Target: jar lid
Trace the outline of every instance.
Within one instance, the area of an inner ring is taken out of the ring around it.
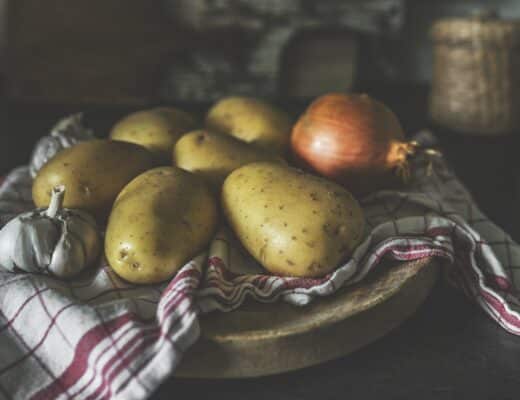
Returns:
[[[493,43],[493,42],[502,44],[506,43],[515,44],[520,41],[520,20],[516,19],[501,19],[494,11],[485,9],[476,11],[470,16],[464,18],[456,17],[442,18],[434,23],[431,30],[431,36],[434,42],[463,42],[479,40]]]

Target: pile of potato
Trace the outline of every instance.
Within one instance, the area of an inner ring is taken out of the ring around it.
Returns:
[[[60,152],[38,172],[33,185],[33,200],[38,207],[48,206],[53,187],[63,185],[68,189],[63,207],[81,209],[93,214],[102,225],[106,224],[105,253],[109,264],[123,278],[134,283],[154,283],[169,279],[189,260],[208,247],[223,217],[245,248],[271,273],[288,276],[319,277],[332,271],[351,254],[363,237],[364,219],[358,203],[346,189],[327,180],[289,166],[287,160],[293,122],[286,113],[260,100],[242,97],[229,97],[218,102],[209,110],[203,123],[182,110],[164,107],[141,111],[127,116],[115,124],[108,139],[98,139],[82,142]]]

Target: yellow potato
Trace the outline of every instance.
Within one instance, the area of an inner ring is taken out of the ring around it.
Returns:
[[[118,196],[109,219],[105,239],[105,251],[108,262],[117,274],[128,281],[136,283],[155,283],[169,279],[184,265],[207,247],[216,229],[218,217],[216,200],[205,182],[199,177],[177,168],[167,167],[159,167],[145,172],[129,183]]]
[[[136,112],[125,117],[115,124],[110,133],[111,139],[135,143],[145,147],[154,153],[162,163],[169,164],[172,149],[175,143],[181,135],[196,128],[198,124],[194,117],[186,112],[175,108],[167,107],[155,108]]]
[[[364,219],[360,206],[348,191],[336,184],[293,168],[271,163],[260,162],[249,164],[232,172],[225,181],[222,190],[222,207],[230,225],[245,248],[268,270],[276,275],[307,277],[320,277],[334,270],[340,263],[350,256],[363,237]]]
[[[281,158],[262,149],[253,146],[228,135],[204,130],[198,130],[186,134],[179,139],[174,148],[173,157],[173,163],[180,168],[197,174],[205,178],[214,187],[219,189],[222,184],[229,173],[238,168],[249,163],[260,161],[268,161],[284,163]]]
[[[209,111],[206,117],[206,125],[208,129],[229,134],[241,140],[264,148],[271,151],[281,154],[287,151],[289,145],[292,126],[291,120],[286,113],[258,99],[247,97],[228,97],[217,102]]]
[[[143,147],[130,143],[107,140],[92,140],[77,144],[60,152],[46,164],[38,173],[33,183],[32,192],[33,199],[37,207],[44,207],[49,204],[52,189],[58,185],[65,185],[66,191],[63,206],[69,208],[83,209],[102,221],[107,216],[117,195],[126,184],[139,174],[154,167],[155,163],[153,155]]]

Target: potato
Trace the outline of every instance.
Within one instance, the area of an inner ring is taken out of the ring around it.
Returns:
[[[274,151],[281,154],[287,151],[289,145],[292,126],[291,120],[287,114],[280,110],[264,102],[254,98],[244,97],[228,97],[217,102],[209,111],[206,118],[206,125],[208,129],[226,133],[246,142],[262,147],[270,151]]]
[[[117,195],[128,182],[141,173],[155,166],[153,155],[143,147],[130,143],[105,140],[92,140],[77,144],[60,152],[39,171],[33,183],[32,194],[36,206],[43,207],[49,204],[52,189],[57,185],[64,185],[66,189],[66,195],[64,199],[64,207],[81,209],[87,211],[100,220],[106,218]]]
[[[218,218],[217,203],[209,188],[202,178],[177,168],[161,167],[147,171],[130,182],[122,191],[115,202],[107,227],[105,241],[105,251],[108,262],[117,274],[128,281],[136,283],[156,283],[170,278],[186,263],[207,247],[215,232]]]
[[[228,135],[204,130],[197,130],[186,134],[179,139],[174,148],[173,157],[173,164],[185,170],[192,172],[202,176],[215,188],[220,188],[228,174],[237,168],[256,161],[270,161],[284,163],[281,158],[262,149],[253,146]]]
[[[277,275],[307,277],[320,277],[334,270],[338,264],[349,256],[362,239],[364,230],[364,219],[362,211],[357,202],[347,190],[322,178],[307,174],[299,170],[271,163],[262,162],[249,164],[232,172],[225,181],[222,190],[222,207],[230,225],[245,248],[269,271]]]
[[[198,123],[193,116],[179,109],[168,107],[157,108],[146,110],[136,112],[125,117],[115,124],[110,133],[110,137],[115,140],[130,142],[144,146],[155,154],[160,162],[166,164],[170,163],[171,152],[175,143],[181,135],[196,128]]]

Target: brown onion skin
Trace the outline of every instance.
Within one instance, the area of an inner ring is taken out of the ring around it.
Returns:
[[[309,167],[322,175],[342,184],[354,193],[364,194],[380,188],[395,186],[399,181],[394,172],[399,161],[390,155],[393,147],[405,142],[403,130],[396,116],[388,107],[366,95],[333,93],[317,98],[299,119],[293,128],[291,139],[291,147],[298,161],[305,167]]]

